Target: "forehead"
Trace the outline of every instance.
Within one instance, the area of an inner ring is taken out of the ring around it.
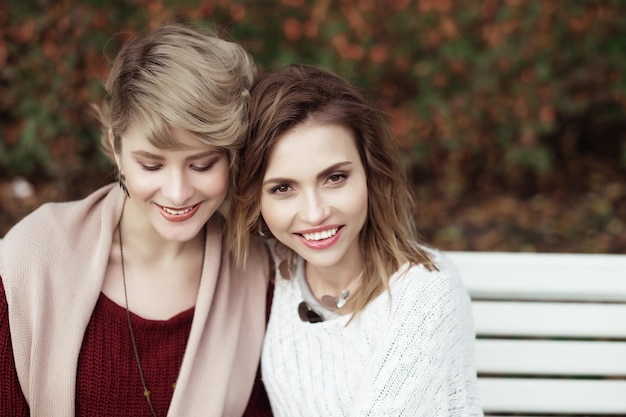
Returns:
[[[322,124],[307,123],[297,126],[284,133],[277,141],[270,150],[266,172],[266,176],[283,175],[293,176],[297,174],[303,175],[310,172],[315,174],[329,166],[341,162],[349,161],[355,163],[360,163],[360,158],[354,136],[348,128],[335,124]]]

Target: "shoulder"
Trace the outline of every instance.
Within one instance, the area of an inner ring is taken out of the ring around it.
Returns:
[[[46,203],[41,206],[29,214],[11,228],[3,239],[0,245],[0,253],[3,261],[9,262],[16,257],[20,257],[32,251],[46,251],[46,248],[53,248],[58,247],[57,243],[62,245],[65,238],[65,232],[75,217],[74,211],[75,203]]]
[[[462,282],[457,268],[448,256],[438,250],[426,248],[432,258],[434,266],[431,270],[423,265],[410,265],[406,264],[391,277],[391,292],[393,300],[398,303],[397,308],[413,311],[437,311],[442,312],[467,311],[469,306],[469,296]]]
[[[449,257],[442,252],[431,248],[423,248],[428,252],[431,257],[433,264],[431,268],[421,264],[413,265],[405,264],[390,278],[391,286],[401,288],[406,287],[416,289],[429,289],[443,291],[454,288],[461,288],[463,287],[458,270],[456,266]]]
[[[117,207],[121,212],[122,200],[111,192],[112,184],[98,190],[81,200],[66,202],[53,202],[44,204],[32,212],[11,228],[0,243],[0,273],[7,264],[36,255],[40,259],[49,259],[57,257],[61,253],[71,253],[83,244],[85,240],[93,240],[96,236],[100,237],[102,228],[104,223],[99,210],[95,210],[110,193],[109,207]]]
[[[112,185],[107,185],[95,191],[86,197],[80,200],[65,202],[53,202],[45,203],[26,216],[11,228],[3,240],[7,244],[17,244],[26,236],[32,236],[33,233],[40,236],[46,236],[47,239],[54,238],[58,233],[63,231],[83,217],[85,213],[96,203],[106,196],[111,189]]]

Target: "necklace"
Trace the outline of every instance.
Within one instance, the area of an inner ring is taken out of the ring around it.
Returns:
[[[323,295],[320,300],[321,304],[325,307],[333,311],[340,309],[346,304],[351,292],[360,281],[364,272],[362,271],[351,283],[347,288],[341,291],[337,297],[334,297],[330,295]]]
[[[125,307],[132,346],[138,369],[142,385],[144,398],[147,400],[151,413],[155,417],[157,417],[157,415],[152,402],[151,396],[151,392],[147,387],[139,355],[130,314],[125,273],[124,258],[121,225],[121,219],[118,228],[118,235],[120,247],[121,268],[122,270],[123,285],[125,301]],[[206,243],[206,228],[204,232],[201,267],[200,278],[202,275],[205,257]],[[173,382],[172,387],[175,388],[177,382]]]

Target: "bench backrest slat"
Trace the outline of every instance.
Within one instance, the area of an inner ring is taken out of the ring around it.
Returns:
[[[563,254],[500,253],[488,252],[449,252],[457,265],[462,268],[461,272],[465,284],[474,298],[494,299],[576,300],[626,302],[626,255]]]
[[[478,354],[476,359],[478,368],[483,374],[536,375],[609,376],[626,376],[626,342],[577,341],[565,340],[529,340],[495,339],[479,339],[476,343]]]
[[[484,378],[479,381],[479,389],[481,393],[489,393],[488,398],[482,398],[485,409],[503,412],[542,413],[571,413],[587,415],[592,414],[616,414],[623,415],[626,411],[626,381],[598,380],[588,380],[510,379]]]
[[[478,335],[503,336],[553,337],[604,338],[626,338],[626,304],[606,304],[560,303],[504,301],[492,302],[475,301],[473,307],[476,331]]]

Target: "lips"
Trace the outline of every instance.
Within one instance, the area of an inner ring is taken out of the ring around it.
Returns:
[[[195,204],[197,205],[181,208],[175,208],[167,207],[156,204],[157,207],[161,215],[167,220],[173,222],[180,222],[185,221],[193,217],[198,210],[202,203]]]

